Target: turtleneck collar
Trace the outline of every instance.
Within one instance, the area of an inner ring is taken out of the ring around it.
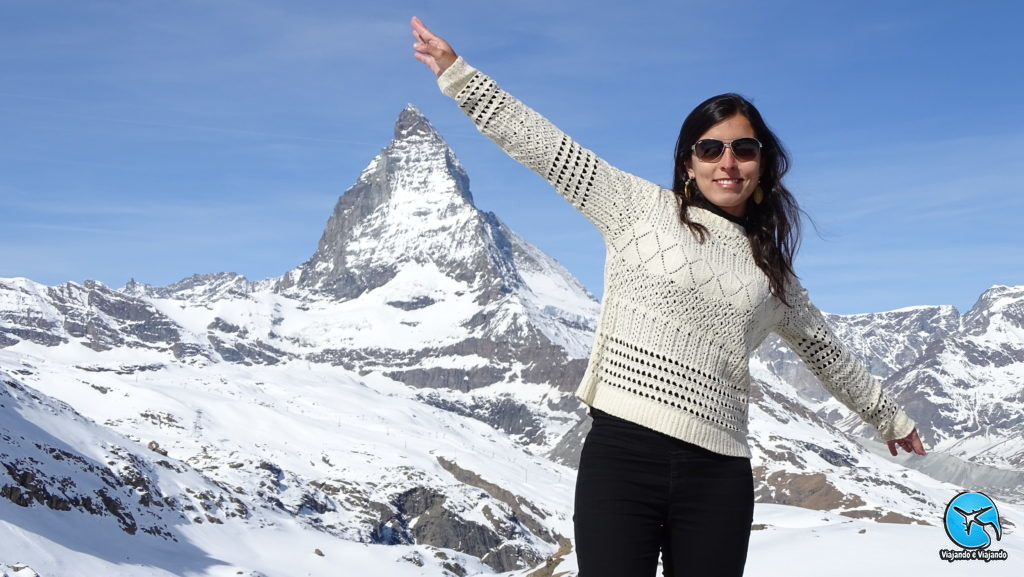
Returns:
[[[709,201],[704,196],[697,196],[692,203],[693,205],[704,209],[741,226],[746,230],[748,229],[748,219],[745,217],[738,217],[727,212],[718,206]]]

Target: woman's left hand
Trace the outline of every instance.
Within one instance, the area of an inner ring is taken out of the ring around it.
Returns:
[[[915,427],[906,437],[887,441],[888,447],[892,456],[898,456],[897,446],[908,452],[912,452],[922,456],[926,454],[923,444]]]

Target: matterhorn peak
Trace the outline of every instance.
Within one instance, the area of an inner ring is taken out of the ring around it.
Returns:
[[[473,204],[468,177],[454,153],[425,116],[414,105],[407,105],[398,116],[394,128],[394,138],[366,167],[355,182],[339,199],[323,233],[317,249],[311,259],[283,278],[278,288],[284,290],[294,286],[348,300],[387,283],[409,263],[434,266],[454,278],[475,279],[511,276],[508,282],[517,282],[502,251],[494,246],[493,224]]]
[[[443,143],[443,139],[425,116],[421,113],[417,107],[410,103],[402,110],[397,119],[394,128],[394,139],[399,140],[411,137],[426,137],[435,139]]]
[[[433,196],[437,194],[446,195],[454,193],[458,198],[457,203],[473,204],[468,178],[463,167],[445,140],[418,108],[408,103],[395,120],[393,140],[364,171],[360,179],[382,168],[386,169],[389,175],[410,177],[415,179],[434,178],[428,187],[420,183],[403,183],[397,180],[391,183],[394,192],[407,191],[415,188],[416,202],[424,200],[423,195]],[[447,202],[453,199],[443,199]]]

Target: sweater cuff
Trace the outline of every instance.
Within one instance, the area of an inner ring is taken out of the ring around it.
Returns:
[[[886,426],[878,430],[879,436],[885,441],[901,439],[909,435],[914,429],[916,425],[902,410],[897,412]]]
[[[461,56],[458,56],[456,61],[438,77],[438,84],[444,94],[451,98],[455,98],[460,91],[468,84],[470,79],[477,73],[477,70],[466,62]]]

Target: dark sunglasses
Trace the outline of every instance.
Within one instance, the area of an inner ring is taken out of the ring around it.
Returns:
[[[717,139],[700,139],[691,148],[692,153],[702,162],[714,162],[720,159],[723,155],[726,147],[730,148],[737,160],[744,161],[755,160],[759,155],[762,145],[756,138],[744,137],[727,142]]]

